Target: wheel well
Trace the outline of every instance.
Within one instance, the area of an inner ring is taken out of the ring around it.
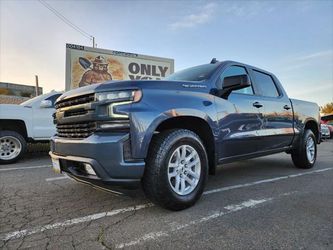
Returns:
[[[314,121],[310,120],[312,121],[308,121],[305,125],[305,129],[304,127],[305,131],[306,129],[310,129],[314,134],[318,142],[319,138],[319,133],[318,124]]]
[[[209,164],[209,174],[215,174],[216,163],[215,154],[215,148],[214,137],[211,129],[208,123],[204,120],[200,118],[194,117],[188,117],[180,117],[170,118],[160,124],[155,130],[159,132],[166,130],[173,129],[187,129],[197,134],[200,138],[204,144],[207,153]]]
[[[0,130],[5,130],[14,131],[20,134],[26,139],[27,139],[27,132],[26,127],[24,121],[20,120],[0,120]]]

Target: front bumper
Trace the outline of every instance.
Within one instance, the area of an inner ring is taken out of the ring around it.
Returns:
[[[125,159],[124,155],[125,147],[129,145],[129,134],[110,134],[106,133],[100,134],[96,133],[84,139],[70,139],[58,137],[56,136],[51,138],[51,147],[50,156],[54,159],[58,159],[59,161],[61,171],[65,172],[79,181],[103,187],[127,187],[131,188],[139,185],[144,172],[145,163],[144,160]],[[97,175],[90,174],[85,171],[84,164],[89,164],[96,174]]]
[[[330,133],[322,133],[321,136],[322,139],[329,139],[330,137]]]

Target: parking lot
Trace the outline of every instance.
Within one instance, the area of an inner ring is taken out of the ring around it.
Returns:
[[[315,168],[308,170],[295,169],[289,155],[281,154],[228,164],[218,168],[216,176],[210,176],[204,195],[194,207],[180,212],[172,212],[153,205],[144,197],[142,190],[136,190],[127,195],[117,195],[102,191],[76,182],[63,175],[53,174],[50,165],[50,160],[46,152],[37,154],[31,153],[18,163],[0,166],[0,248],[7,249],[31,248],[36,249],[116,249],[124,248],[141,249],[185,249],[333,249],[333,143],[331,139],[319,145],[318,158]]]

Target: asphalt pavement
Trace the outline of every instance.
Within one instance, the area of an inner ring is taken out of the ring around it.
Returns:
[[[142,190],[135,190],[129,195],[117,195],[102,191],[76,182],[63,175],[53,173],[51,169],[51,161],[46,153],[28,155],[18,163],[0,166],[0,249],[159,249],[333,249],[333,140],[319,144],[317,162],[314,168],[309,170],[298,169],[293,166],[290,156],[284,153],[220,166],[215,176],[210,176],[204,195],[195,206],[181,212],[172,212],[151,204],[145,197]]]

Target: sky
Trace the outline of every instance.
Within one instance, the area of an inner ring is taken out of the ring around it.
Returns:
[[[333,101],[333,1],[318,0],[314,1],[202,1],[147,1],[91,1],[87,0],[77,1],[45,0],[49,4],[76,25],[96,38],[97,47],[108,49],[171,58],[175,59],[175,71],[189,67],[210,62],[214,56],[219,60],[234,60],[256,66],[272,72],[279,78],[290,97],[317,102],[320,106]],[[34,85],[35,75],[39,76],[40,85],[44,88],[44,93],[53,89],[62,91],[65,87],[65,44],[69,43],[92,46],[92,41],[66,24],[37,0],[0,0],[0,81]]]

